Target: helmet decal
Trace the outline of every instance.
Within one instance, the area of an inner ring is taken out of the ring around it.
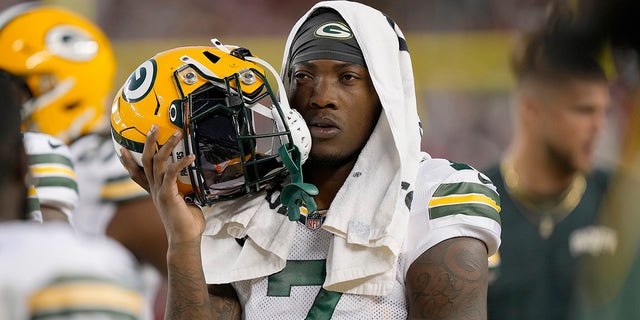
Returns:
[[[123,86],[122,93],[123,99],[128,102],[137,102],[143,99],[151,90],[154,84],[157,71],[157,66],[155,60],[149,59],[143,63],[132,73]]]
[[[172,103],[169,108],[169,121],[170,119],[171,123],[178,124],[177,120],[176,122],[178,115],[178,104],[176,103]],[[175,101],[178,102],[179,104],[179,101]]]
[[[46,35],[46,46],[52,53],[58,56],[72,61],[81,62],[89,61],[97,55],[98,51],[98,45],[96,41],[92,39],[88,33],[77,27],[70,25],[63,25],[52,28]]]
[[[112,136],[117,153],[122,146],[130,151],[135,161],[140,165],[146,135],[152,125],[158,126],[157,147],[161,146],[179,129],[183,134],[183,140],[173,149],[170,162],[191,154],[195,155],[195,161],[182,171],[176,182],[180,193],[189,201],[203,206],[272,188],[284,183],[292,171],[298,172],[301,162],[286,161],[283,157],[304,160],[309,153],[311,138],[303,119],[286,103],[286,93],[280,92],[280,96],[285,97],[281,102],[269,83],[264,68],[271,72],[274,68],[258,58],[249,55],[235,55],[226,47],[220,45],[215,47],[201,46],[179,47],[164,51],[143,62],[129,77],[121,88],[114,101],[111,116]],[[279,89],[283,89],[280,78],[274,74]]]

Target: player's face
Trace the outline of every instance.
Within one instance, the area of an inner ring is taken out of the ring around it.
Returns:
[[[355,160],[366,143],[377,121],[381,111],[381,105],[373,85],[367,69],[363,66],[334,60],[316,60],[297,64],[292,67],[292,80],[289,96],[293,108],[297,109],[305,120],[309,127],[312,138],[312,148],[310,156],[310,161],[318,161],[322,163],[339,165]]]
[[[564,86],[554,89],[554,93],[546,100],[546,105],[541,113],[540,132],[552,160],[564,169],[570,171],[587,171],[592,168],[593,156],[598,136],[604,127],[610,100],[609,90],[606,82],[591,80],[572,80]]]

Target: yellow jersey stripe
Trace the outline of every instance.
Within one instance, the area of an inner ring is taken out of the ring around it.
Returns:
[[[28,196],[31,197],[37,197],[36,189],[35,188],[33,185],[29,185],[28,188]]]
[[[54,285],[43,289],[31,296],[29,303],[29,307],[32,313],[41,312],[46,312],[46,310],[54,310],[74,308],[87,308],[85,307],[113,309],[136,314],[141,313],[143,306],[143,299],[137,292],[117,285],[106,283],[88,283],[84,282],[80,283],[75,282],[71,283]]]
[[[491,198],[483,194],[476,194],[456,195],[458,194],[441,197],[435,197],[430,200],[428,206],[429,208],[434,207],[446,205],[453,205],[467,203],[478,203],[486,205],[491,207],[500,213],[501,209],[500,206]]]
[[[31,169],[32,173],[36,176],[41,176],[45,175],[49,176],[54,175],[67,176],[77,180],[77,177],[74,171],[68,168],[62,167],[32,167]]]

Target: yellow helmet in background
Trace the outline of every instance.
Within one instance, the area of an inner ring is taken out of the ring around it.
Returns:
[[[0,70],[10,73],[23,81],[31,96],[23,105],[22,116],[23,130],[42,132],[57,137],[67,143],[86,133],[101,131],[108,128],[107,110],[116,69],[116,60],[109,40],[99,28],[90,21],[80,15],[61,8],[30,3],[23,3],[8,8],[0,13]]]

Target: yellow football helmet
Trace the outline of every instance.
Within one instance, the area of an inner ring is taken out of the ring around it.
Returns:
[[[0,69],[21,79],[32,97],[24,103],[22,111],[23,130],[43,132],[56,137],[67,143],[81,135],[91,132],[108,129],[107,108],[115,74],[116,64],[114,55],[108,39],[98,27],[84,17],[61,8],[40,5],[36,3],[23,3],[11,7],[0,13]]]
[[[301,163],[308,157],[311,146],[309,131],[302,117],[288,106],[285,94],[283,102],[279,101],[270,86],[262,66],[275,73],[272,67],[243,48],[224,46],[214,39],[214,46],[200,46],[180,47],[161,52],[144,62],[133,72],[115,97],[111,113],[112,136],[117,153],[123,146],[130,151],[139,165],[147,133],[154,123],[158,128],[158,147],[166,142],[176,130],[182,130],[184,139],[172,152],[172,160],[176,161],[190,154],[196,154],[195,162],[180,173],[177,184],[185,199],[201,205],[209,205],[222,200],[233,199],[245,194],[258,191],[273,183],[279,183],[291,172],[299,172]],[[282,81],[275,74],[278,85],[282,88]]]

